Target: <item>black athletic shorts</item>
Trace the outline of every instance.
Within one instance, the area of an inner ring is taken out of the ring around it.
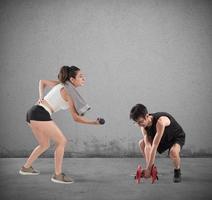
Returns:
[[[180,134],[170,142],[163,145],[159,145],[158,149],[157,150],[159,154],[160,152],[160,154],[166,151],[167,150],[169,150],[168,153],[168,155],[171,148],[175,143],[176,145],[176,143],[180,145],[181,149],[182,149],[182,148],[185,143],[185,133],[182,133]]]
[[[29,124],[30,122],[30,120],[41,121],[50,121],[52,120],[50,115],[48,111],[43,108],[43,107],[39,105],[35,105],[31,107],[28,111],[26,115],[26,120]]]

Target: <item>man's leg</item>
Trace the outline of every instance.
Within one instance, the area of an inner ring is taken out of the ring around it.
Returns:
[[[180,152],[181,148],[179,144],[176,143],[170,148],[169,155],[173,163],[174,167],[174,177],[173,181],[176,182],[181,182],[181,178],[180,163],[181,165],[180,160],[181,162],[180,157]]]

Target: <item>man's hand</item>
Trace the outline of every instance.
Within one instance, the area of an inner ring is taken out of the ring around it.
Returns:
[[[147,168],[143,170],[142,173],[144,178],[150,178],[151,176],[151,170]]]

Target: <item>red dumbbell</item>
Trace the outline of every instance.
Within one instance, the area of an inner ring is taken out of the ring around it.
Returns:
[[[134,177],[137,183],[139,184],[141,182],[141,178],[145,176],[144,175],[141,165],[138,165],[135,177]],[[156,166],[153,165],[151,171],[152,184],[156,181],[154,180],[158,180],[158,174]]]
[[[141,180],[142,176],[142,169],[141,165],[138,165],[135,177],[136,182],[139,184]]]
[[[156,181],[154,180],[158,180],[158,174],[156,166],[153,165],[151,170],[152,184]]]

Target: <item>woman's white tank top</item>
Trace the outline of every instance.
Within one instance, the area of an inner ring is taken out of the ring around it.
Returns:
[[[52,88],[44,98],[47,101],[54,111],[55,112],[56,112],[62,109],[65,110],[69,108],[68,102],[65,101],[61,95],[60,90],[65,87],[64,86],[62,83],[60,83],[58,84]]]

